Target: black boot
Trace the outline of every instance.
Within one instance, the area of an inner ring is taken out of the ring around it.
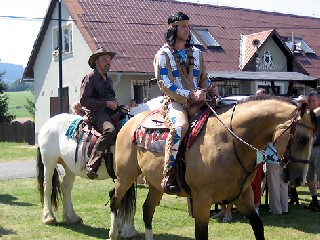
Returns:
[[[101,158],[97,160],[94,160],[96,161],[92,164],[87,164],[85,168],[87,173],[88,178],[93,180],[94,179],[98,178],[97,172],[99,167],[101,164]]]
[[[181,189],[175,180],[174,176],[172,174],[168,173],[162,180],[161,184],[162,188],[163,189],[165,193],[169,194],[173,194],[174,195],[179,193]]]

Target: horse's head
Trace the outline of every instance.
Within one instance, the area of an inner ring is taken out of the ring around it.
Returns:
[[[287,146],[284,148],[277,148],[278,150],[279,156],[283,156],[280,163],[282,167],[283,171],[283,176],[285,181],[289,181],[291,186],[300,186],[305,178],[308,167],[312,147],[317,131],[317,122],[315,113],[306,109],[306,105],[303,104],[294,111],[292,119],[284,123],[277,126],[276,131],[273,138],[278,140],[275,145]],[[289,130],[285,134],[281,134],[287,129]]]

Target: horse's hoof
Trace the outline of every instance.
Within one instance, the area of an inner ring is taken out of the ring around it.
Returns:
[[[79,219],[74,223],[81,224],[83,223],[83,219],[79,217]]]
[[[70,219],[66,219],[62,222],[69,224],[82,224],[83,223],[83,219],[81,217],[77,217],[77,218],[72,220]]]
[[[49,225],[55,225],[56,223],[56,219],[54,218],[47,218],[43,220],[44,224]]]

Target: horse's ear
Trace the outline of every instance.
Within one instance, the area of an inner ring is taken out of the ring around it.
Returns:
[[[307,107],[308,106],[307,103],[302,103],[300,107],[300,117],[304,117],[302,116],[306,113]]]

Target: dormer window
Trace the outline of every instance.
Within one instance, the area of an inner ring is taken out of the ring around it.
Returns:
[[[203,47],[201,43],[193,33],[191,31],[191,41],[193,45],[199,48]]]
[[[301,53],[303,52],[307,54],[315,54],[311,47],[309,47],[307,43],[301,38],[294,38],[294,45],[292,42],[292,38],[287,37],[285,40],[285,44],[290,48],[292,52],[297,53]]]
[[[204,47],[205,48],[221,48],[220,44],[216,41],[216,39],[212,36],[208,30],[209,29],[199,28],[193,28],[192,33],[191,33],[195,38],[197,42],[194,43],[195,45],[198,44]]]

